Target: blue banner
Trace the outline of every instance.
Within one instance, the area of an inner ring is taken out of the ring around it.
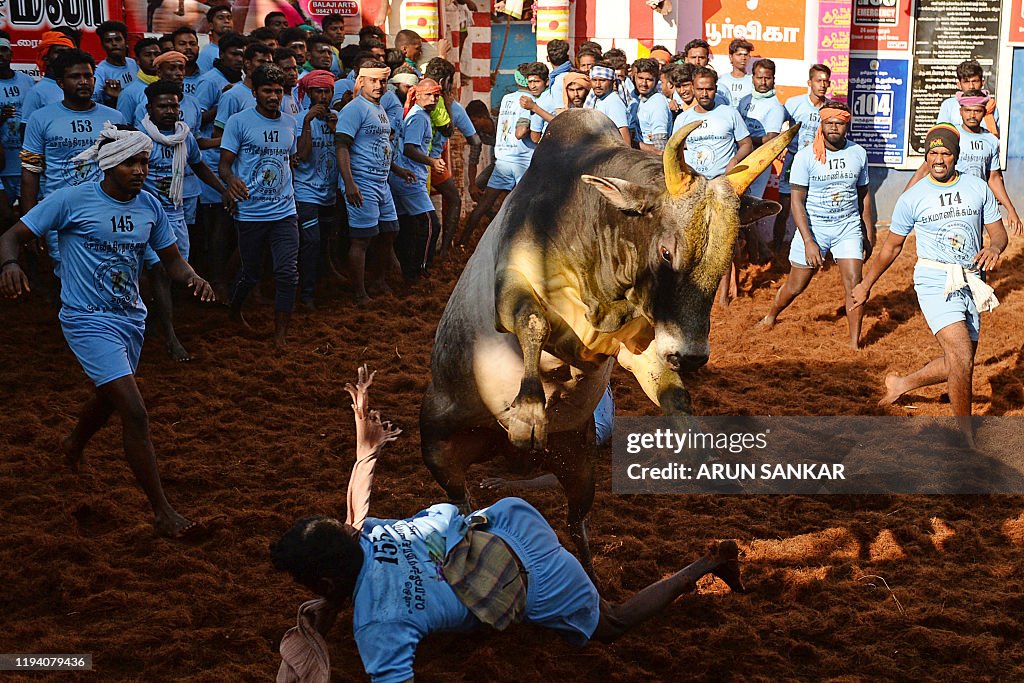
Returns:
[[[878,59],[866,57],[851,57],[850,64],[849,103],[852,116],[849,138],[865,148],[870,163],[891,165],[904,163],[906,146],[906,117],[909,86],[909,68],[907,59]]]

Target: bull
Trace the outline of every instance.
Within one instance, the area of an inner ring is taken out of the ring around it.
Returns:
[[[633,374],[648,397],[667,414],[690,414],[691,401],[680,374],[703,367],[709,356],[710,311],[718,284],[730,263],[739,226],[780,212],[781,206],[742,194],[796,134],[797,126],[768,142],[725,176],[709,181],[688,168],[683,156],[685,138],[700,122],[684,127],[670,138],[662,158],[626,147],[611,121],[595,110],[568,110],[555,118],[535,153],[531,166],[482,237],[452,293],[437,330],[431,360],[432,377],[423,400],[420,417],[422,452],[426,465],[454,503],[470,506],[466,468],[498,453],[503,442],[531,452],[534,463],[556,475],[568,498],[568,528],[584,567],[592,568],[585,521],[594,498],[593,443],[593,416],[616,361]]]

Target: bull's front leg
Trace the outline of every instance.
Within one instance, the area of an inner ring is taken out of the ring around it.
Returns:
[[[497,329],[514,334],[518,340],[523,355],[524,371],[518,395],[512,403],[509,413],[509,437],[514,447],[528,449],[542,449],[546,447],[547,433],[546,398],[539,373],[540,357],[551,331],[544,307],[523,277],[516,273],[510,273],[500,281],[496,293]]]
[[[670,368],[661,360],[656,351],[656,346],[652,341],[642,355],[633,354],[623,347],[617,355],[618,362],[636,377],[645,393],[653,402],[661,407],[665,415],[692,415],[692,404],[690,396],[678,372]]]

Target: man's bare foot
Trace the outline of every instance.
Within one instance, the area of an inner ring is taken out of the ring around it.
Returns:
[[[69,468],[72,472],[77,474],[81,465],[85,463],[84,452],[84,448],[74,446],[72,437],[69,435],[62,440],[61,447],[64,454],[64,459]]]
[[[735,541],[727,540],[709,548],[708,556],[715,564],[715,568],[711,572],[716,576],[724,581],[734,593],[746,593],[746,589],[742,583],[739,564],[739,550]]]
[[[364,305],[368,303],[372,300],[370,296],[365,292],[361,293],[358,293],[353,296],[353,300],[356,305],[360,306]]]
[[[183,346],[177,338],[173,338],[166,341],[165,347],[171,359],[181,362],[191,361],[192,357]]]
[[[280,350],[283,350],[287,348],[287,340],[285,334],[275,334],[273,339],[273,343],[276,348]]]
[[[885,378],[886,395],[878,401],[878,406],[887,406],[892,404],[902,396],[906,392],[900,388],[902,377],[894,373],[890,373]]]
[[[754,327],[759,330],[768,331],[774,328],[776,321],[776,317],[769,314],[764,317],[757,322]]]
[[[182,541],[195,540],[200,536],[206,533],[207,529],[201,522],[189,520],[171,509],[167,511],[157,514],[154,521],[154,526],[159,534],[169,539]]]

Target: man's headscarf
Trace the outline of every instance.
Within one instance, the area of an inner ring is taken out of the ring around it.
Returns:
[[[390,67],[364,67],[360,67],[354,82],[353,96],[358,95],[362,89],[363,79],[368,78],[374,78],[387,80],[391,72]]]
[[[151,119],[148,112],[141,121],[141,125],[152,139],[172,148],[171,178],[168,190],[168,196],[173,206],[180,208],[183,204],[183,190],[187,164],[187,139],[190,133],[189,127],[185,122],[180,120],[175,122],[175,131],[166,136]],[[104,145],[104,149],[110,145]]]
[[[183,64],[187,64],[187,57],[181,52],[174,50],[170,50],[170,51],[162,53],[154,59],[154,69],[165,63],[179,62]]]
[[[592,87],[590,79],[584,74],[576,72],[570,72],[565,74],[563,81],[563,104],[565,109],[570,109],[570,98],[568,92],[568,87],[570,84],[577,83],[584,85],[589,91]]]
[[[962,92],[957,91],[956,96],[957,101],[960,106],[975,107],[984,107],[985,111],[985,116],[983,122],[984,128],[997,137],[999,136],[998,124],[995,119],[994,112],[996,108],[995,98],[990,96],[988,90],[980,90],[981,96],[969,96]]]
[[[650,57],[660,62],[667,63],[671,60],[672,55],[667,50],[659,49],[651,50]]]
[[[818,162],[822,163],[826,163],[826,148],[824,134],[823,130],[825,121],[832,118],[838,118],[847,123],[851,120],[851,116],[850,112],[843,109],[835,108],[825,105],[820,111],[820,123],[812,147],[814,155]]]
[[[324,88],[333,91],[335,81],[333,74],[329,71],[320,69],[311,71],[302,77],[298,82],[298,99],[303,102],[310,89],[319,88]]]
[[[926,153],[934,148],[943,147],[947,148],[954,156],[958,157],[960,152],[959,145],[960,135],[955,125],[943,122],[937,124],[928,131],[925,140]]]
[[[442,90],[441,86],[435,80],[428,78],[424,78],[416,85],[410,87],[407,94],[404,109],[404,115],[407,115],[416,102],[417,95],[422,94],[440,94]]]
[[[55,31],[48,31],[43,34],[38,49],[36,64],[41,74],[46,72],[46,65],[44,60],[53,46],[62,46],[73,49],[75,46],[72,40],[63,33]]]
[[[121,130],[107,121],[94,144],[74,157],[72,161],[97,161],[99,168],[103,171],[109,170],[141,152],[151,153],[153,142],[149,135],[137,130]]]

